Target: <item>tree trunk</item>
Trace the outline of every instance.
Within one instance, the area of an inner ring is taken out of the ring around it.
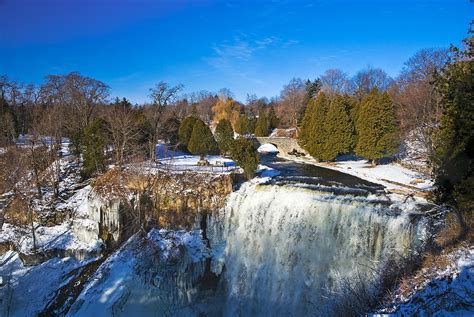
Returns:
[[[41,201],[43,198],[42,194],[41,185],[39,179],[39,173],[37,168],[35,166],[34,170],[35,182],[37,190],[38,196],[38,197]]]
[[[1,233],[4,222],[4,212],[5,214],[3,207],[0,211],[0,231]]]
[[[36,240],[34,224],[33,219],[33,213],[30,206],[31,205],[31,201],[30,200],[30,205],[28,207],[29,220],[30,222],[31,230],[33,241],[33,251],[36,252]]]

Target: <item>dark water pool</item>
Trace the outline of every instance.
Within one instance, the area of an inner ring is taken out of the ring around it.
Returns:
[[[271,154],[260,154],[260,163],[280,171],[280,175],[272,179],[272,184],[286,184],[311,187],[312,185],[321,189],[327,189],[333,191],[341,191],[343,188],[345,193],[350,192],[353,194],[363,194],[380,192],[384,190],[384,186],[379,184],[373,183],[352,175],[310,164],[291,161],[283,159]]]

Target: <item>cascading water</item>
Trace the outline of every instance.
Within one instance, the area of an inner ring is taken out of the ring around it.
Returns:
[[[283,171],[282,165],[287,164],[286,172],[264,184],[258,184],[254,181],[245,183],[228,197],[225,207],[217,212],[210,212],[207,220],[200,223],[203,231],[158,233],[155,229],[147,235],[146,244],[130,242],[104,263],[97,280],[90,283],[69,312],[70,315],[128,315],[133,312],[143,316],[169,315],[190,316],[301,316],[354,314],[365,311],[380,290],[387,275],[387,268],[403,266],[404,260],[416,253],[426,239],[429,226],[424,217],[419,217],[418,206],[414,203],[392,202],[378,186],[340,173],[308,169],[307,165],[296,166],[285,162],[277,167]]]
[[[230,196],[227,205],[218,217],[211,220],[209,236],[213,250],[217,254],[214,259],[214,270],[225,266],[221,280],[225,293],[224,314],[232,316],[269,315],[287,315],[296,316],[319,315],[334,312],[335,304],[350,299],[348,292],[375,292],[387,266],[396,264],[414,252],[421,244],[425,235],[425,222],[417,218],[411,219],[409,207],[405,205],[403,211],[397,206],[374,195],[355,197],[286,186],[247,184]]]

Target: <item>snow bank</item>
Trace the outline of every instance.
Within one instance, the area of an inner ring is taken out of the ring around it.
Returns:
[[[421,273],[423,277],[431,275],[421,285],[417,285],[414,293],[408,298],[398,298],[401,302],[395,303],[393,307],[380,311],[383,313],[390,312],[398,316],[474,316],[474,247],[469,248],[461,248],[448,255],[450,262],[447,267],[436,268],[436,272],[430,272],[426,270]],[[378,313],[371,316],[382,316]]]
[[[175,156],[175,157],[158,160],[160,162],[164,164],[179,165],[197,165],[198,161],[200,160],[200,156],[196,155],[184,155],[180,156]],[[210,155],[205,157],[209,162],[210,164],[214,165],[218,162],[225,162],[229,163],[234,162],[232,159],[221,157],[223,156]]]
[[[407,186],[414,187],[420,189],[428,189],[433,186],[433,182],[420,173],[405,168],[398,164],[394,163],[389,164],[372,166],[365,160],[358,160],[356,161],[348,161],[336,162],[335,169],[338,169],[346,173],[366,179],[375,183],[379,183],[389,188],[402,188],[404,187],[389,182],[397,182]],[[323,166],[326,167],[332,168],[329,166]]]
[[[274,144],[265,143],[267,144],[263,144],[256,150],[260,153],[278,153],[279,151],[276,146],[272,145]]]
[[[252,182],[261,184],[266,183],[272,178],[277,176],[281,174],[280,173],[279,171],[273,168],[269,167],[265,165],[259,164],[256,172],[258,176],[252,180]]]
[[[34,316],[41,312],[45,306],[55,295],[56,290],[67,283],[73,276],[72,272],[86,263],[69,257],[65,258],[54,258],[33,267],[25,267],[16,252],[8,251],[0,260],[0,276],[2,276],[7,280],[8,286],[0,288],[0,316]]]
[[[101,241],[97,239],[93,241],[85,241],[76,236],[72,230],[70,223],[66,222],[65,223],[55,226],[48,227],[35,224],[36,247],[44,251],[53,250],[62,250],[91,252],[98,251],[102,245]],[[33,239],[31,234],[31,230],[13,225],[8,223],[4,223],[3,229],[0,233],[0,243],[5,242],[13,242],[21,253],[28,254],[33,254]]]

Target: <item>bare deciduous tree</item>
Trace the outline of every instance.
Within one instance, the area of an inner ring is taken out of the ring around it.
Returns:
[[[320,77],[321,85],[321,90],[325,93],[330,96],[337,94],[341,94],[350,91],[350,82],[347,74],[342,71],[338,69],[330,69],[325,71],[325,73]]]
[[[390,94],[396,106],[398,119],[403,137],[407,137],[421,145],[414,150],[419,151],[419,156],[427,158],[432,154],[433,148],[433,143],[432,136],[442,114],[442,110],[439,101],[439,97],[434,88],[433,84],[433,76],[446,62],[448,58],[448,49],[423,49],[410,58],[405,64],[400,76],[390,88]]]
[[[70,137],[75,150],[75,154],[79,155],[82,140],[86,128],[92,120],[98,105],[106,103],[109,96],[109,87],[100,81],[95,79],[83,76],[79,73],[73,72],[66,75],[47,75],[45,84],[41,88],[41,94],[42,98],[50,103],[64,107],[63,112],[69,119],[68,123],[65,127],[65,132]]]
[[[368,67],[368,68],[360,71],[355,75],[352,81],[355,95],[360,99],[361,99],[371,91],[375,88],[378,88],[379,90],[386,91],[389,87],[393,80],[388,76],[386,72],[379,68]]]
[[[115,161],[118,165],[120,172],[126,159],[133,152],[134,146],[139,134],[136,117],[131,105],[124,98],[121,102],[117,103],[110,108],[108,113],[105,118],[107,126],[112,142]]]
[[[151,136],[149,142],[149,151],[150,159],[153,159],[154,155],[155,145],[158,141],[159,133],[160,117],[165,107],[175,101],[179,93],[183,90],[183,85],[171,86],[167,83],[162,81],[149,90],[151,92],[150,96],[153,102],[151,110],[150,118],[151,124]]]
[[[283,127],[297,127],[305,109],[306,105],[305,106],[306,93],[305,84],[303,80],[299,78],[293,78],[288,84],[284,86],[280,94],[280,98],[277,105],[275,109]]]

